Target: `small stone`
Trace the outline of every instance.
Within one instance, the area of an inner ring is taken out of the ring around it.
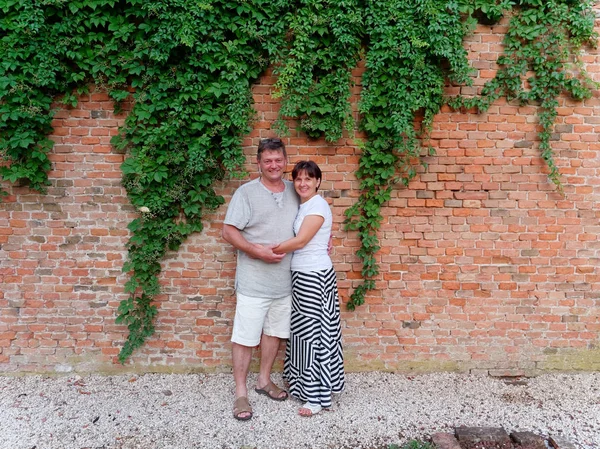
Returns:
[[[432,441],[437,449],[462,449],[458,441],[453,434],[449,433],[435,433],[432,437]]]
[[[549,437],[549,441],[550,445],[556,449],[576,449],[575,445],[573,444],[565,438],[561,436],[557,435],[550,435]]]

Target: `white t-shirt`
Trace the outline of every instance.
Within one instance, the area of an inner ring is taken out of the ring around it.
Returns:
[[[316,215],[324,217],[324,222],[318,231],[315,235],[304,248],[294,251],[291,264],[291,270],[307,272],[326,270],[332,267],[332,262],[328,254],[328,245],[332,227],[332,214],[329,206],[325,199],[318,194],[300,205],[294,224],[294,232],[297,236],[305,216]]]

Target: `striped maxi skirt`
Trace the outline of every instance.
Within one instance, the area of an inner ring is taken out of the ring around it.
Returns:
[[[291,396],[304,401],[327,408],[332,405],[332,393],[342,393],[345,383],[341,337],[340,307],[335,270],[331,268],[327,270],[311,272],[292,271],[292,303],[290,336],[286,348],[283,376],[288,383]]]

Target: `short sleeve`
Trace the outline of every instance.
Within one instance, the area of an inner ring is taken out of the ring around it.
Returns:
[[[248,224],[251,216],[251,210],[250,203],[246,196],[245,188],[238,188],[232,197],[227,210],[225,218],[223,222],[224,224],[231,225],[242,231]]]
[[[311,201],[306,210],[305,216],[316,215],[325,218],[327,217],[327,213],[329,210],[329,206],[327,202],[321,197],[317,196],[314,201]]]

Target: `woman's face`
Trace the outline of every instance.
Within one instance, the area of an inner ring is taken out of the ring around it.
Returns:
[[[320,182],[317,178],[309,177],[305,170],[301,170],[298,174],[294,181],[294,186],[296,191],[300,197],[301,203],[303,203],[307,201],[315,195],[319,186]]]

